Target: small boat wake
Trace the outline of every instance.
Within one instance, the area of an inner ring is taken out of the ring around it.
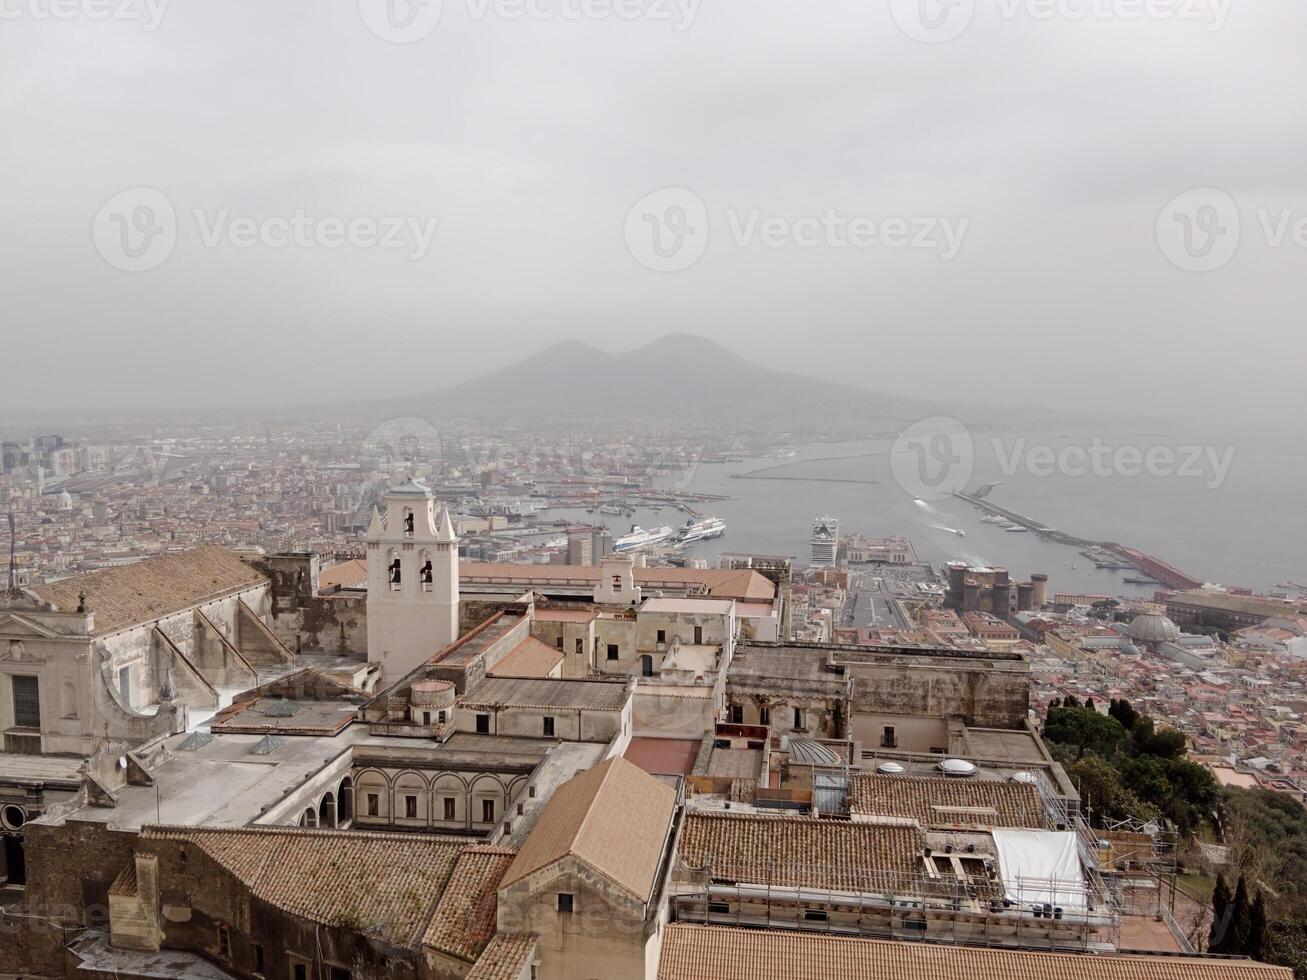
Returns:
[[[967,536],[965,530],[953,528],[946,526],[937,524],[933,524],[929,526],[933,529],[944,531],[961,537]]]

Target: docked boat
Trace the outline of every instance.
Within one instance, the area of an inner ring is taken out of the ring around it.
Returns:
[[[613,549],[618,552],[636,550],[663,542],[672,536],[672,528],[666,525],[661,527],[649,530],[644,529],[638,525],[632,525],[630,533],[616,540],[613,545]]]
[[[715,516],[698,521],[690,520],[678,531],[678,541],[682,544],[687,544],[702,540],[716,538],[724,535],[726,528],[725,522]]]

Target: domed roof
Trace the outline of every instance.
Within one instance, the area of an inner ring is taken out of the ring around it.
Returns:
[[[1128,631],[1129,637],[1137,643],[1152,644],[1177,640],[1180,636],[1180,629],[1175,623],[1165,616],[1157,614],[1142,614],[1134,619],[1130,624]]]

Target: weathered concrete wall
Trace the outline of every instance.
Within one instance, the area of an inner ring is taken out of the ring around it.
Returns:
[[[580,977],[602,977],[606,980],[646,980],[648,946],[654,939],[651,929],[646,927],[644,905],[577,860],[566,858],[500,891],[498,910],[499,931],[532,933],[538,936],[541,962],[536,974],[539,980],[573,980]],[[558,893],[573,895],[572,913],[558,912]]]
[[[960,660],[949,664],[899,663],[844,664],[852,682],[851,710],[853,715],[922,715],[937,718],[960,718],[969,726],[1013,729],[1022,727],[1029,708],[1029,672],[1018,667],[991,668],[974,661]]]

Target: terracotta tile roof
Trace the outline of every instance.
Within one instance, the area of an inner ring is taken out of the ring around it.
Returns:
[[[624,759],[616,756],[578,775],[556,789],[503,880],[504,888],[571,855],[642,901],[648,901],[652,891],[678,796],[675,790]]]
[[[362,933],[382,932],[397,945],[416,947],[438,902],[442,898],[466,842],[414,835],[360,833],[344,831],[312,831],[288,828],[190,828],[150,827],[140,834],[141,841],[162,840],[190,842],[234,877],[254,897],[309,921],[342,925]]]
[[[515,849],[502,847],[474,846],[466,849],[459,856],[450,881],[424,934],[423,944],[469,961],[475,961],[496,931],[496,896],[500,882],[516,855]]]
[[[154,557],[134,564],[105,569],[35,587],[31,591],[60,611],[71,612],[78,608],[80,593],[85,593],[87,608],[95,614],[95,635],[102,635],[163,617],[216,597],[268,581],[264,576],[233,553],[217,546],[205,545],[177,554]]]
[[[496,935],[491,941],[464,980],[515,980],[524,973],[535,952],[537,940],[534,935],[505,933]]]
[[[812,934],[670,924],[665,929],[658,980],[754,980],[765,963],[765,974],[795,980],[828,980],[839,977],[874,977],[878,980],[1144,980],[1292,980],[1291,970],[1245,961],[1173,956],[1126,956],[1080,953],[1048,953],[842,937]]]
[[[134,858],[127,865],[114,881],[110,887],[108,894],[111,896],[136,897],[138,893],[138,883]]]
[[[551,676],[551,672],[564,660],[562,652],[534,637],[528,636],[499,661],[490,673],[494,676],[543,678]]]
[[[321,591],[336,587],[347,588],[365,588],[367,579],[367,564],[365,559],[350,559],[321,570],[319,574],[319,590]]]
[[[918,875],[924,872],[922,857],[924,838],[922,832],[913,826],[890,826],[817,820],[809,817],[782,817],[698,812],[685,815],[678,851],[681,861],[691,869],[707,869],[714,880],[856,891],[874,886],[878,875]]]
[[[1049,829],[1048,814],[1034,786],[1006,781],[898,776],[858,773],[852,777],[849,801],[850,813],[854,816],[888,816],[913,818],[924,828],[961,825],[968,826]]]

